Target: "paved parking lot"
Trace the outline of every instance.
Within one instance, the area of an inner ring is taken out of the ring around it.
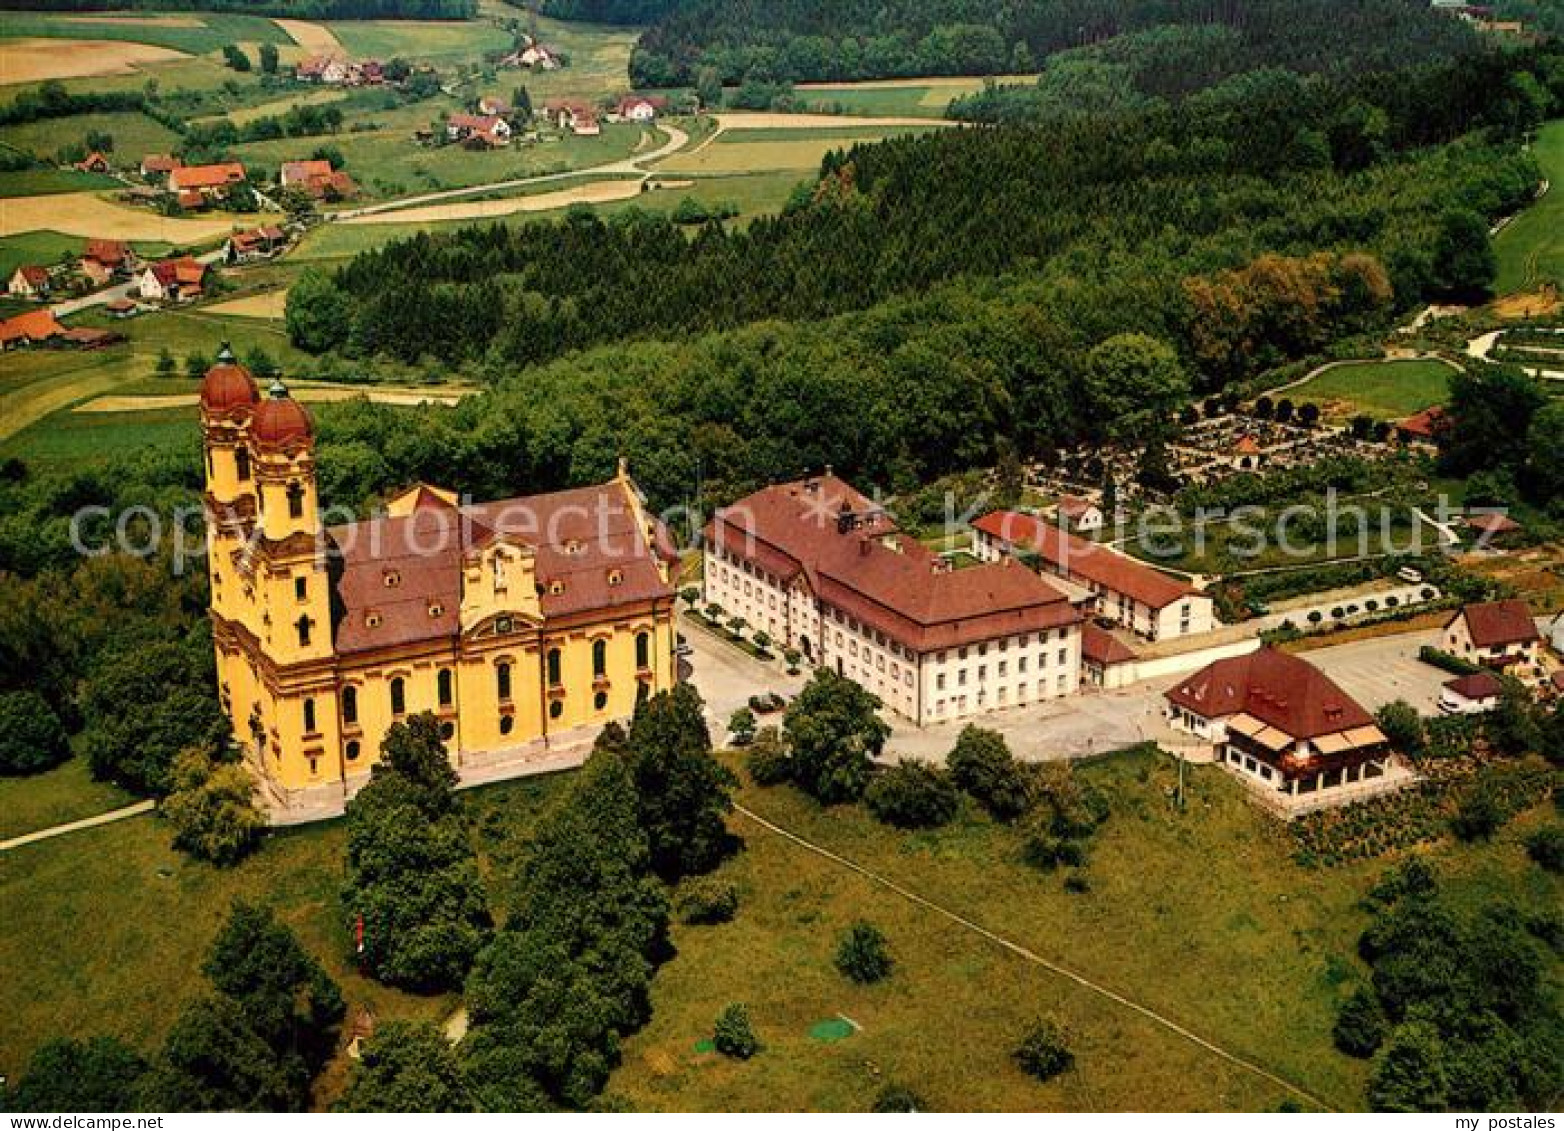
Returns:
[[[1167,677],[1115,691],[1087,691],[1067,698],[993,712],[973,721],[1004,734],[1018,758],[1037,760],[1080,757],[1171,734],[1161,716],[1164,691],[1181,677]],[[1420,646],[1436,641],[1437,633],[1423,631],[1361,641],[1311,651],[1304,655],[1372,712],[1392,700],[1405,699],[1425,714],[1435,714],[1438,691],[1450,675],[1416,659]],[[725,740],[727,718],[753,694],[768,690],[792,697],[804,686],[804,676],[788,677],[781,662],[761,663],[705,629],[686,621],[680,627],[691,649],[682,675],[693,680],[705,699],[714,740]],[[894,715],[886,715],[894,730],[886,747],[887,755],[941,761],[954,743],[963,723],[943,723],[920,729]],[[780,722],[779,714],[762,717],[761,723]]]

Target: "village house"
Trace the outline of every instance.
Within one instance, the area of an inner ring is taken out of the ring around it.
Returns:
[[[1215,625],[1213,598],[1186,584],[1111,549],[1073,535],[1048,522],[1020,512],[1000,511],[987,514],[973,523],[973,556],[990,562],[1013,556],[1026,561],[1034,554],[1039,567],[1084,589],[1091,599],[1091,611],[1151,641],[1208,633]]]
[[[1315,667],[1299,657],[1267,647],[1242,656],[1219,660],[1186,678],[1165,693],[1171,725],[1212,745],[1217,763],[1259,788],[1272,790],[1290,799],[1315,796],[1387,775],[1393,753],[1370,713]]]
[[[17,315],[0,322],[0,350],[23,348],[60,338],[66,331],[50,310],[39,310]]]
[[[620,99],[615,109],[615,115],[619,120],[641,123],[649,123],[655,120],[659,114],[666,112],[669,100],[663,96],[630,95]]]
[[[362,78],[361,69],[346,59],[333,55],[311,55],[300,61],[295,67],[295,76],[298,81],[328,85],[351,85]]]
[[[1433,406],[1400,421],[1394,427],[1395,435],[1402,444],[1430,449],[1436,447],[1441,433],[1449,426],[1443,407]]]
[[[35,300],[47,299],[51,289],[50,274],[47,268],[39,265],[24,265],[16,268],[9,280],[7,291],[12,298]]]
[[[90,239],[78,265],[79,272],[96,286],[106,285],[118,275],[130,273],[134,268],[136,260],[130,245],[123,240]]]
[[[1492,669],[1503,670],[1515,664],[1529,665],[1536,663],[1541,635],[1525,601],[1513,599],[1465,606],[1446,623],[1440,634],[1444,650],[1463,659]]]
[[[238,265],[267,259],[279,252],[287,245],[287,234],[278,226],[265,226],[256,229],[232,233],[225,245],[225,262],[230,265]]]
[[[1465,518],[1465,525],[1477,538],[1480,546],[1489,547],[1502,540],[1521,531],[1521,525],[1507,515],[1495,512],[1469,514]]]
[[[812,665],[830,668],[876,695],[887,708],[919,725],[977,716],[995,710],[1075,694],[1081,685],[1081,614],[1060,590],[1029,570],[1007,561],[959,570],[896,527],[893,517],[827,470],[825,474],[765,488],[718,512],[705,529],[703,548],[705,599],[786,647],[798,649]]]
[[[79,171],[91,173],[106,174],[110,172],[111,166],[108,157],[101,152],[95,151],[86,156],[83,160],[76,162],[74,167]]]
[[[1086,499],[1068,495],[1060,498],[1057,507],[1059,516],[1068,529],[1076,533],[1089,533],[1102,530],[1105,524],[1105,516],[1101,508]]]
[[[139,312],[139,306],[135,301],[128,298],[120,298],[109,301],[105,306],[105,310],[112,316],[121,319],[132,317]]]
[[[476,110],[479,116],[495,116],[508,119],[511,114],[511,107],[505,100],[497,96],[481,96],[476,103]]]
[[[282,188],[299,188],[315,199],[344,199],[357,193],[358,187],[351,177],[345,172],[334,169],[329,161],[320,158],[282,163],[278,181]]]
[[[168,154],[148,154],[143,157],[140,167],[141,176],[148,179],[164,178],[174,170],[182,166],[182,161],[178,157]]]
[[[447,140],[477,147],[496,148],[510,145],[513,130],[505,119],[494,115],[452,114],[446,123]]]
[[[501,66],[515,67],[548,71],[556,70],[561,64],[560,58],[554,50],[544,45],[533,42],[503,57],[500,61]]]
[[[206,266],[193,258],[187,256],[176,259],[166,260],[147,265],[137,278],[140,296],[143,300],[158,302],[188,302],[200,297],[204,286]]]
[[[1550,628],[1548,637],[1551,648],[1557,653],[1564,657],[1564,613],[1561,613],[1554,621]]]
[[[168,173],[168,188],[178,195],[180,204],[187,208],[212,200],[224,199],[232,187],[247,180],[243,164],[236,162],[225,162],[209,165],[181,166]]]
[[[586,102],[570,99],[549,100],[545,105],[545,116],[553,126],[562,130],[569,130],[577,136],[596,136],[602,133],[594,108]]]
[[[1471,714],[1487,712],[1498,706],[1503,688],[1500,678],[1486,670],[1454,678],[1442,685],[1437,704],[1441,711],[1450,714]]]

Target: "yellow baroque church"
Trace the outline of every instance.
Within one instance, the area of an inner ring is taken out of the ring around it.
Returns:
[[[284,823],[335,815],[369,774],[387,730],[397,720],[426,710],[438,716],[453,762],[466,780],[491,780],[578,761],[603,724],[629,717],[640,700],[676,682],[674,611],[677,554],[621,463],[617,477],[601,485],[479,504],[464,503],[446,490],[418,484],[400,494],[372,519],[324,528],[319,517],[311,417],[279,381],[265,394],[225,346],[203,381],[200,396],[205,465],[212,623],[222,706],[275,820]]]

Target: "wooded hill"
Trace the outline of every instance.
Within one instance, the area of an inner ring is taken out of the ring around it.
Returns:
[[[1478,48],[1478,36],[1458,19],[1431,10],[1425,0],[1016,0],[997,4],[982,0],[671,0],[664,15],[640,37],[630,66],[637,85],[664,86],[695,82],[703,68],[713,69],[725,82],[847,80],[930,75],[980,75],[1031,72],[1053,53],[1156,27],[1181,29],[1199,37],[1202,28],[1219,27],[1236,37],[1249,66],[1279,66],[1305,73],[1348,73],[1391,68],[1468,53]],[[624,0],[573,0],[564,7],[606,13],[649,7]]]

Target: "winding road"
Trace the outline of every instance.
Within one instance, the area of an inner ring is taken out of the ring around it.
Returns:
[[[556,173],[544,174],[416,195],[326,214],[323,218],[326,222],[347,222],[422,205],[453,201],[487,193],[514,190],[571,179],[629,175],[645,180],[654,174],[642,165],[657,161],[682,149],[689,139],[685,131],[666,123],[660,123],[655,127],[668,135],[668,140],[657,149],[600,165]]]

